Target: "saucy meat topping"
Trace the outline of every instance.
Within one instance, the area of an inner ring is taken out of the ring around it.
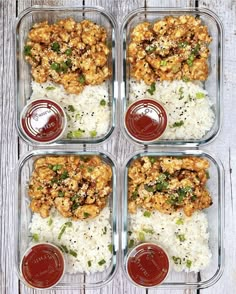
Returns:
[[[106,44],[107,36],[106,29],[88,20],[77,22],[71,18],[61,20],[54,24],[48,24],[47,21],[35,24],[29,32],[27,41],[24,50],[25,59],[31,64],[32,68],[31,70],[34,80],[39,83],[43,83],[47,81],[52,81],[61,84],[68,93],[76,94],[81,93],[85,85],[96,85],[100,84],[109,78],[111,74],[108,64],[108,55],[110,51]]]
[[[212,39],[209,34],[206,26],[202,24],[200,18],[189,15],[185,15],[178,17],[168,16],[153,23],[145,22],[139,24],[135,26],[131,34],[131,41],[128,48],[128,59],[131,68],[130,75],[139,81],[143,79],[146,84],[150,85],[156,81],[171,80],[169,81],[183,79],[184,81],[193,80],[199,80],[203,81],[207,79],[208,75],[208,68],[207,59],[209,55],[209,45]]]
[[[209,176],[207,169],[209,168],[209,163],[206,159],[197,157],[173,158],[175,157],[150,157],[144,156],[133,161],[128,171],[129,182],[128,193],[128,209],[130,213],[136,213],[137,208],[141,207],[151,211],[153,210],[157,210],[163,213],[169,214],[180,209],[182,209],[187,216],[191,216],[196,210],[201,210],[208,207],[212,204],[212,199],[206,187],[206,183]]]
[[[110,167],[102,161],[100,157],[96,156],[46,156],[36,160],[34,164],[34,169],[29,184],[28,194],[31,199],[30,207],[33,212],[40,213],[41,217],[45,218],[49,216],[50,210],[54,206],[63,217],[72,217],[73,220],[93,218],[98,215],[105,206],[108,198],[112,190],[111,185],[112,171]]]

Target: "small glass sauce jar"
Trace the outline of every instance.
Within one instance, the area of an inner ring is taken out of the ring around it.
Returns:
[[[21,113],[20,121],[21,129],[25,136],[31,141],[37,143],[51,143],[61,138],[63,134],[66,127],[66,115],[63,109],[59,104],[54,101],[47,99],[40,99],[38,100],[34,100],[26,105]]]
[[[65,260],[62,252],[59,248],[52,244],[48,243],[39,243],[34,245],[27,250],[22,258],[20,266],[21,274],[27,285],[30,287],[38,289],[47,289],[52,287],[59,283],[63,276],[65,271]]]
[[[164,282],[168,275],[170,266],[169,258],[167,254],[163,248],[158,245],[154,243],[142,243],[133,248],[127,257],[126,264],[126,270],[128,275],[130,279],[135,285],[145,287],[147,288],[156,286]]]
[[[136,101],[129,106],[126,112],[125,117],[125,128],[130,137],[139,142],[144,143],[150,143],[155,141],[161,137],[166,129],[167,125],[167,114],[164,108],[160,103],[155,100],[151,99],[142,99],[137,101]]]

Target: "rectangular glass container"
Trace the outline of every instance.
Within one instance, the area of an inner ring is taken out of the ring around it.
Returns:
[[[224,172],[223,167],[220,161],[209,154],[199,150],[192,150],[190,151],[181,151],[151,152],[147,151],[145,152],[138,152],[127,160],[122,171],[123,175],[123,201],[122,208],[123,206],[122,229],[122,267],[127,278],[129,279],[125,267],[126,257],[132,248],[130,249],[128,245],[128,232],[130,231],[129,224],[128,199],[128,168],[134,160],[143,156],[160,157],[166,156],[182,158],[182,157],[191,156],[204,158],[208,160],[210,164],[209,173],[210,177],[207,181],[207,188],[211,195],[213,203],[211,206],[203,210],[207,217],[208,222],[209,242],[209,246],[212,253],[212,257],[209,266],[205,269],[197,273],[192,272],[188,273],[184,272],[175,272],[172,270],[163,284],[152,288],[157,289],[197,289],[209,287],[216,283],[223,273],[224,265]],[[146,242],[150,241],[145,239]]]
[[[31,67],[26,61],[24,57],[24,47],[29,31],[35,23],[42,22],[47,20],[50,24],[66,18],[72,18],[76,21],[79,22],[86,19],[90,20],[97,24],[102,26],[106,29],[107,35],[107,45],[110,50],[108,57],[108,66],[111,71],[111,76],[107,81],[110,114],[109,121],[109,126],[105,134],[99,136],[68,139],[70,138],[63,138],[49,145],[74,144],[94,144],[103,142],[110,137],[113,132],[116,125],[116,107],[118,94],[117,79],[117,39],[118,41],[117,25],[115,20],[112,15],[107,12],[102,8],[98,7],[66,7],[32,6],[21,13],[17,19],[14,37],[15,41],[15,85],[16,107],[16,124],[20,136],[31,145],[38,145],[39,143],[31,141],[25,134],[22,129],[20,121],[20,115],[22,110],[27,103],[32,93],[31,83],[32,79],[31,71]],[[50,92],[48,98],[50,100]]]
[[[15,249],[14,247],[15,255],[15,264],[19,278],[25,283],[20,272],[20,264],[23,254],[29,246],[29,244],[32,239],[29,232],[29,225],[32,218],[32,212],[29,206],[30,200],[27,193],[27,189],[33,169],[33,164],[36,159],[48,156],[82,156],[95,155],[100,157],[104,163],[108,164],[112,171],[112,180],[111,184],[112,188],[112,193],[108,200],[108,206],[111,212],[110,221],[112,232],[112,256],[110,266],[104,271],[91,274],[90,275],[83,273],[72,274],[66,273],[60,282],[53,289],[81,289],[85,288],[92,289],[98,288],[104,286],[112,280],[116,272],[118,264],[117,261],[118,241],[117,224],[117,181],[116,166],[113,158],[107,154],[94,151],[89,152],[75,151],[49,150],[51,151],[39,150],[35,150],[28,153],[19,161],[17,175],[16,187],[15,212],[16,219],[15,220]]]
[[[121,31],[121,36],[122,40],[121,47],[122,73],[121,82],[122,80],[121,90],[122,108],[121,125],[124,133],[133,143],[139,143],[129,136],[125,129],[124,120],[125,113],[130,103],[129,102],[130,90],[129,83],[131,79],[130,72],[130,67],[127,56],[127,52],[130,41],[130,36],[133,29],[137,24],[147,21],[152,23],[154,21],[162,19],[166,16],[172,16],[177,17],[183,15],[191,15],[195,17],[200,17],[202,23],[208,27],[209,33],[212,37],[212,41],[209,47],[210,51],[210,56],[208,57],[209,69],[209,74],[207,79],[203,84],[203,88],[207,91],[211,101],[213,103],[212,108],[215,118],[212,128],[200,139],[162,139],[160,138],[154,142],[142,144],[156,146],[160,145],[164,146],[187,146],[192,147],[205,144],[211,142],[218,134],[221,128],[222,112],[222,106],[223,66],[223,27],[220,20],[211,10],[202,8],[164,8],[155,7],[151,8],[141,8],[132,12],[124,19]]]

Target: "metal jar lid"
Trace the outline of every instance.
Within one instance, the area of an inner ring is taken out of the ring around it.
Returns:
[[[20,118],[21,128],[24,133],[31,141],[39,143],[51,143],[59,139],[62,135],[65,129],[66,125],[66,117],[65,113],[63,109],[60,105],[53,101],[48,99],[38,99],[40,100],[35,100],[26,105],[23,110]]]

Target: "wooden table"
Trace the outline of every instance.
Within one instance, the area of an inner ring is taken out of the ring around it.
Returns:
[[[234,199],[236,191],[236,130],[234,123],[236,124],[236,97],[236,74],[236,0],[201,0],[197,1],[171,0],[167,1],[141,0],[54,0],[0,0],[0,28],[1,32],[0,47],[0,89],[1,93],[0,112],[0,153],[1,158],[0,181],[1,192],[0,197],[0,204],[1,208],[0,217],[1,258],[0,263],[0,292],[12,294],[21,293],[42,293],[27,288],[19,282],[14,269],[13,234],[13,219],[12,204],[17,196],[13,190],[17,160],[30,148],[19,139],[15,128],[14,87],[13,74],[14,70],[13,57],[12,33],[16,16],[23,10],[33,5],[98,5],[104,7],[115,16],[120,26],[124,16],[135,8],[156,6],[171,7],[192,7],[197,6],[210,8],[218,15],[224,24],[225,34],[224,44],[225,48],[224,69],[224,89],[223,93],[224,117],[222,130],[218,138],[211,144],[201,148],[215,154],[222,160],[225,170],[225,210],[226,214],[225,227],[225,240],[226,264],[223,276],[217,284],[210,288],[195,292],[205,294],[209,293],[230,294],[236,293],[236,214],[236,200]],[[113,293],[143,294],[148,292],[153,293],[192,293],[196,291],[148,291],[144,289],[138,289],[129,284],[120,269],[112,283],[102,289],[91,291],[47,291],[43,293],[79,293],[86,292],[86,294]],[[116,155],[118,162],[122,161],[137,148],[129,144],[118,130],[115,137],[102,148]]]

